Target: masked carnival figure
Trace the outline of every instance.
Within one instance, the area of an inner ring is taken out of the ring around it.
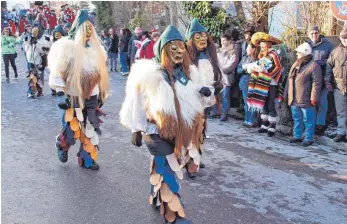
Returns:
[[[64,94],[64,90],[65,84],[62,79],[58,76],[53,74],[50,74],[49,83],[50,87],[53,83],[55,85],[57,90],[51,88],[51,95],[54,96],[63,96]],[[64,36],[65,36],[65,32],[61,24],[60,24],[56,26],[52,33],[54,43],[59,40]]]
[[[37,27],[32,28],[32,33],[31,37],[27,36],[24,40],[23,44],[23,48],[26,54],[26,57],[30,67],[28,76],[27,77],[29,80],[28,86],[27,97],[34,98],[39,96],[43,96],[44,71],[45,67],[45,58],[50,49],[52,43],[50,37],[45,35],[41,36],[41,38],[38,38],[39,34],[39,28]]]
[[[267,133],[270,138],[275,135],[276,124],[277,120],[277,115],[275,107],[275,103],[276,97],[279,101],[281,98],[280,90],[281,84],[279,83],[281,79],[282,69],[280,58],[276,52],[271,46],[282,43],[282,41],[266,33],[258,32],[252,35],[251,41],[253,45],[260,47],[260,52],[258,56],[258,60],[251,65],[248,69],[251,74],[251,77],[249,82],[247,98],[247,103],[251,110],[260,111],[261,115],[261,127],[258,132],[261,133]]]
[[[221,81],[221,72],[219,66],[215,45],[211,36],[207,32],[205,28],[199,23],[198,19],[193,19],[186,32],[186,38],[188,41],[187,45],[190,57],[194,65],[196,65],[198,69],[200,75],[195,81],[197,85],[209,87],[213,94],[209,97],[203,97],[201,98],[204,108],[204,116],[202,122],[203,130],[200,134],[198,148],[200,156],[202,153],[202,145],[204,142],[206,137],[207,123],[207,117],[212,107],[216,102],[216,97],[220,92],[223,88]],[[194,178],[198,172],[199,168],[203,168],[206,166],[202,163],[196,164],[192,158],[187,165],[188,177]]]
[[[153,206],[159,208],[160,212],[168,223],[192,223],[186,219],[181,199],[179,194],[180,186],[178,179],[183,179],[183,174],[181,169],[190,158],[194,157],[199,165],[200,157],[197,148],[197,142],[202,127],[200,126],[203,113],[203,107],[200,100],[200,86],[191,81],[199,76],[197,68],[191,62],[182,36],[174,26],[168,26],[154,46],[155,60],[138,60],[133,66],[126,85],[126,96],[120,112],[120,120],[123,125],[132,131],[132,143],[137,146],[141,146],[143,138],[152,156],[150,168],[150,175],[151,193],[149,201]],[[202,87],[203,91],[207,96],[211,95],[210,88]]]
[[[107,97],[109,88],[109,79],[106,64],[107,56],[97,36],[93,26],[89,21],[88,10],[81,10],[76,19],[68,36],[62,38],[54,43],[48,57],[49,68],[51,72],[50,81],[50,87],[58,92],[63,90],[66,94],[66,100],[60,103],[59,107],[65,110],[62,117],[62,126],[61,133],[57,136],[56,145],[59,160],[64,163],[68,161],[68,151],[70,146],[74,145],[76,140],[80,140],[80,148],[77,154],[79,165],[86,168],[94,170],[98,170],[100,166],[96,163],[99,140],[101,133],[99,116],[104,115],[100,108]]]

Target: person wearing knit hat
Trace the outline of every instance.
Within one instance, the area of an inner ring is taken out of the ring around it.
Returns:
[[[142,32],[143,32],[141,27],[136,27],[134,31],[134,33],[130,39],[128,45],[128,56],[130,60],[130,67],[131,69],[131,65],[135,62],[135,57],[138,49],[135,42],[141,40]]]
[[[99,148],[99,137],[101,134],[99,116],[104,115],[100,108],[103,104],[108,96],[109,92],[109,78],[106,65],[107,55],[99,39],[93,26],[89,20],[88,10],[80,10],[73,24],[68,36],[62,38],[54,43],[48,55],[48,63],[51,74],[49,83],[51,88],[57,91],[64,91],[68,97],[59,103],[59,107],[64,110],[62,122],[62,129],[56,140],[56,146],[59,160],[63,163],[67,162],[68,158],[68,151],[71,146],[75,144],[78,138],[80,141],[80,148],[77,155],[79,165],[87,169],[98,170],[99,166],[96,162],[98,156],[97,151]]]
[[[272,45],[281,44],[282,41],[264,32],[258,32],[253,34],[251,40],[252,44],[260,48],[260,52],[258,56],[258,61],[256,62],[254,67],[250,67],[251,77],[249,81],[247,99],[247,103],[251,110],[261,112],[261,128],[257,131],[260,133],[266,133],[270,137],[275,136],[277,118],[277,114],[275,106],[276,96],[280,95],[279,91],[281,84],[282,66],[278,54],[272,47]]]
[[[290,143],[297,143],[302,142],[301,145],[306,147],[313,144],[315,128],[315,123],[316,111],[315,107],[319,101],[322,83],[322,73],[321,68],[318,63],[313,60],[312,49],[308,43],[305,42],[296,48],[298,59],[295,61],[290,70],[284,94],[284,99],[288,101],[288,105],[291,107],[292,117],[294,124],[293,132],[294,136],[290,139]],[[303,126],[304,128],[304,140],[303,137]]]
[[[306,42],[311,45],[313,58],[321,67],[323,79],[325,78],[326,70],[327,60],[334,47],[332,43],[323,36],[320,32],[320,27],[316,25],[312,25],[308,30],[307,34],[309,38]],[[328,110],[329,106],[328,97],[328,92],[333,90],[332,86],[325,82],[323,82],[322,89],[320,96],[320,102],[319,100],[318,110],[315,128],[316,128],[315,134],[321,135],[324,134],[326,122],[326,117]]]
[[[180,186],[178,180],[184,178],[181,168],[185,165],[179,163],[183,157],[186,162],[191,156],[198,163],[200,159],[197,147],[200,130],[200,122],[202,118],[203,108],[200,98],[201,93],[206,96],[212,95],[210,89],[196,84],[191,80],[199,76],[199,72],[191,62],[182,36],[175,26],[170,25],[165,30],[155,44],[154,49],[155,58],[151,60],[143,59],[135,62],[128,77],[126,88],[126,95],[120,113],[120,122],[132,132],[132,143],[136,146],[142,146],[142,137],[152,156],[150,171],[151,194],[148,200],[153,207],[160,207],[160,213],[164,216],[166,223],[187,224],[192,222],[184,218],[185,214],[182,202],[182,198],[179,194]]]
[[[207,121],[207,117],[218,99],[216,99],[218,95],[223,88],[223,84],[221,82],[222,78],[222,74],[219,66],[217,54],[215,45],[211,36],[207,32],[206,28],[201,24],[198,19],[194,18],[189,25],[186,31],[185,37],[187,41],[187,46],[191,61],[197,66],[200,74],[199,79],[196,80],[196,83],[202,86],[206,86],[210,88],[213,94],[208,98],[203,98],[203,102],[205,109],[204,114],[204,118],[202,126],[204,127],[200,138],[199,152],[202,156],[202,146],[206,136]],[[200,167],[203,168],[205,167],[203,163],[199,164],[194,163],[197,161],[190,160],[187,167],[188,175],[191,178],[195,178]],[[197,168],[192,169],[195,165]]]
[[[59,24],[53,29],[52,34],[53,42],[55,42],[62,38],[64,35],[65,37],[65,32],[61,24]],[[51,95],[54,96],[62,96],[64,95],[64,91],[60,90],[57,92],[55,89],[51,88]],[[54,80],[55,75],[51,73],[51,74],[49,75],[53,77],[48,80],[51,82],[53,81],[58,83],[62,81],[61,80],[59,77],[57,80]],[[64,86],[64,83],[61,83],[62,86]],[[49,85],[51,85],[50,83]]]
[[[326,72],[325,81],[327,85],[331,85],[333,90],[338,124],[336,137],[334,139],[335,142],[347,141],[347,94],[347,64],[346,60],[347,50],[347,30],[345,27],[341,32],[339,36],[342,43],[333,50],[328,59]]]

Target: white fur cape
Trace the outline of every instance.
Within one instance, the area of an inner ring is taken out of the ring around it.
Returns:
[[[97,56],[97,52],[91,47],[87,48],[85,47],[81,49],[76,49],[75,45],[74,40],[71,40],[67,37],[63,37],[55,42],[52,46],[48,55],[48,67],[51,73],[49,81],[49,84],[52,89],[59,89],[63,87],[64,82],[61,77],[66,73],[68,69],[72,68],[74,60],[74,53],[76,50],[83,51],[83,59],[82,65],[85,72],[82,74],[87,75],[92,74],[98,69],[97,60],[96,61]],[[95,95],[99,93],[99,86],[97,85],[94,89],[91,95]],[[69,94],[74,95],[72,89],[68,89]],[[106,59],[106,52],[105,57]]]
[[[175,107],[173,90],[164,78],[158,64],[151,60],[142,59],[144,60],[138,60],[132,67],[127,81],[126,90],[126,95],[120,113],[120,123],[129,129],[133,130],[146,132],[147,125],[146,108],[148,113],[156,120],[158,113],[166,115],[171,115],[177,118]],[[199,75],[197,68],[193,65],[190,66],[190,75],[194,82],[188,81],[187,85],[185,86],[176,80],[175,87],[181,110],[182,117],[189,126],[193,126],[193,120],[197,114],[203,112],[203,107],[200,98],[200,93],[198,92],[201,86],[197,84]]]

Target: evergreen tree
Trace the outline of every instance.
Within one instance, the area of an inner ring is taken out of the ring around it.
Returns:
[[[96,7],[96,29],[99,31],[103,29],[108,29],[114,26],[115,24],[115,18],[114,13],[112,8],[113,6],[111,1],[94,1],[92,2]]]

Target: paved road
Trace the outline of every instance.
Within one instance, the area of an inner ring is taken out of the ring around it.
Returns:
[[[163,219],[148,205],[149,181],[149,153],[145,147],[137,148],[130,144],[130,133],[119,124],[118,113],[124,97],[124,86],[126,79],[117,73],[111,73],[113,94],[103,108],[108,115],[102,127],[103,132],[99,162],[101,169],[96,172],[79,168],[75,154],[79,148],[75,146],[70,150],[69,161],[65,164],[59,163],[54,146],[54,137],[59,133],[61,112],[56,105],[56,98],[50,96],[48,86],[44,86],[45,96],[37,100],[26,99],[27,81],[24,74],[25,65],[23,55],[19,52],[17,62],[20,69],[20,79],[16,82],[5,83],[2,65],[1,99],[2,103],[2,134],[1,138],[2,156],[2,223],[11,224],[53,224],[70,223],[135,224],[140,223],[149,224],[164,223]],[[186,214],[194,223],[203,224],[273,224],[305,223],[340,224],[347,223],[347,154],[318,145],[305,148],[296,145],[290,145],[280,137],[273,139],[260,135],[253,129],[245,129],[239,121],[230,119],[226,124],[211,120],[209,128],[210,139],[206,142],[204,161],[207,167],[201,172],[201,176],[194,180],[183,179],[182,184],[182,195],[186,208]]]

